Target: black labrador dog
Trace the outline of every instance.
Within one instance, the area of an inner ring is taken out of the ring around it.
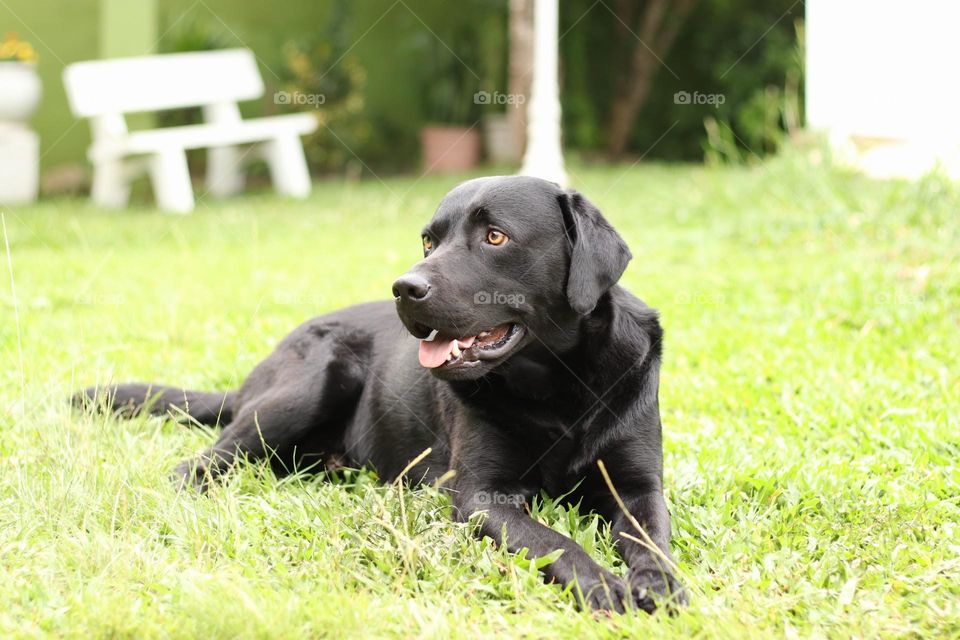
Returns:
[[[662,490],[662,454],[658,391],[662,333],[656,311],[616,284],[631,257],[629,248],[600,212],[580,194],[532,177],[492,177],[468,181],[449,192],[422,233],[424,258],[393,284],[394,301],[361,304],[308,321],[283,340],[235,392],[205,393],[155,385],[127,384],[100,391],[114,410],[184,413],[197,423],[225,426],[216,444],[175,470],[179,482],[203,488],[241,459],[269,459],[275,470],[372,466],[385,481],[399,478],[430,483],[446,474],[457,520],[485,511],[479,530],[515,552],[525,547],[534,558],[562,549],[563,553],[543,570],[547,578],[571,586],[582,606],[619,612],[682,603],[686,596],[671,572],[669,516]],[[531,518],[524,505],[542,490],[605,515],[630,571],[623,580],[600,566],[577,543]],[[98,401],[95,387],[77,396],[85,403]],[[630,515],[619,506],[599,462]]]

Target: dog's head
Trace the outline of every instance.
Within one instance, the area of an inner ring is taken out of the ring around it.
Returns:
[[[477,379],[536,340],[553,349],[563,350],[576,340],[576,318],[590,314],[603,294],[617,282],[631,257],[626,244],[595,207],[579,194],[547,181],[530,177],[515,176],[475,179],[459,185],[446,196],[422,232],[424,258],[394,283],[393,292],[402,323],[420,341],[419,362],[443,379]]]

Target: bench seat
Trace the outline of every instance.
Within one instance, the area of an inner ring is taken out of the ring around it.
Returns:
[[[276,192],[301,199],[309,194],[311,181],[300,137],[315,131],[319,123],[312,113],[303,113],[243,119],[237,102],[263,97],[265,89],[254,55],[249,49],[222,50],[78,62],[64,68],[64,81],[71,109],[76,116],[90,119],[93,141],[87,154],[94,167],[92,199],[103,207],[122,207],[128,204],[132,180],[146,171],[150,179],[159,208],[184,213],[194,210],[195,201],[186,150],[207,149],[205,196],[224,197],[241,191],[244,183],[243,165],[253,158],[266,160]],[[204,124],[128,131],[125,115],[129,113],[154,112],[189,107],[202,107]]]
[[[188,125],[130,132],[123,136],[99,140],[90,147],[91,160],[126,155],[156,153],[170,148],[193,149],[246,144],[272,139],[279,134],[306,135],[316,129],[316,119],[312,114],[302,113],[241,120],[233,123]]]

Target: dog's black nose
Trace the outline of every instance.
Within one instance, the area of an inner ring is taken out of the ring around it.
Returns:
[[[409,273],[400,277],[393,285],[392,291],[395,298],[413,301],[419,301],[425,298],[428,294],[430,290],[430,284],[423,278],[414,274]]]

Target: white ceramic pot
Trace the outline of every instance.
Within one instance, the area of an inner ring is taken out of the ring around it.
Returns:
[[[519,154],[516,148],[517,143],[514,139],[510,121],[507,114],[488,114],[484,120],[484,134],[487,157],[490,162],[497,164],[505,164],[517,161]]]
[[[0,65],[0,122],[26,123],[36,110],[39,104],[42,94],[42,86],[34,65],[30,63],[10,61],[2,61]]]

